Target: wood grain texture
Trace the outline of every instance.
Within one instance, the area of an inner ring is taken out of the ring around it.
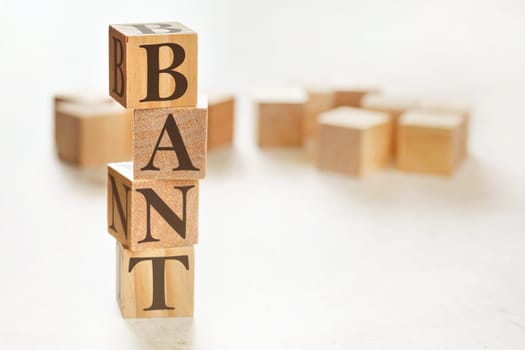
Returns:
[[[363,176],[386,166],[390,161],[391,157],[390,148],[391,126],[390,117],[385,113],[368,111],[347,107],[342,107],[322,113],[319,119],[319,147],[317,163],[320,170],[328,170],[354,176]]]
[[[162,249],[151,249],[141,252],[132,252],[117,242],[117,299],[123,318],[179,317],[193,316],[194,300],[194,246]],[[152,259],[156,260],[154,269]],[[160,271],[163,266],[164,271]]]
[[[195,106],[197,102],[197,74],[198,40],[197,33],[177,22],[156,24],[122,24],[109,26],[109,94],[126,108],[132,109],[173,107],[186,106]],[[156,71],[169,69],[184,77],[187,85],[185,92],[180,97],[170,98],[177,87],[175,78],[170,74],[166,72],[158,74],[158,84],[159,100],[151,101],[143,101],[148,95],[148,69],[159,63]],[[176,44],[182,47],[184,51],[184,55],[178,55],[168,46],[160,47],[158,60],[148,59],[146,50],[142,45]],[[136,26],[142,27],[151,33],[143,34]],[[183,62],[178,65],[173,63],[180,58]],[[124,88],[121,92],[121,79],[123,78]],[[158,26],[170,26],[167,30]],[[169,33],[170,30],[179,30],[175,33]]]
[[[207,103],[205,99],[201,99],[199,106],[134,110],[133,145],[134,179],[201,179],[205,177],[206,171],[207,139]],[[164,150],[158,150],[159,147],[168,147]]]
[[[112,101],[88,101],[80,99],[73,102],[59,102],[55,104],[55,141],[58,157],[62,160],[82,168],[102,166],[109,162],[124,161],[132,159],[132,119],[131,112],[124,109]],[[59,98],[55,100],[61,101],[63,99]]]
[[[194,180],[137,180],[132,177],[132,162],[108,164],[107,193],[107,218],[108,232],[127,248],[133,251],[158,248],[166,248],[192,245],[198,243],[198,204],[199,182]]]
[[[456,170],[462,159],[462,144],[464,141],[462,135],[462,127],[464,120],[460,115],[440,113],[415,111],[402,114],[398,128],[397,145],[398,152],[396,162],[398,169],[403,171],[444,175],[451,175]]]
[[[210,94],[208,104],[208,139],[207,146],[209,150],[224,146],[231,145],[233,141],[234,130],[235,98],[231,95],[218,95]]]

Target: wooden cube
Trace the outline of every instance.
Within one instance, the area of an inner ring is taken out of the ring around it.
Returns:
[[[462,124],[465,120],[461,115],[449,113],[430,112],[420,111],[412,111],[402,115],[399,123],[397,140],[398,144],[397,163],[397,167],[401,170],[409,172],[415,172],[448,175],[452,174],[459,164],[462,158]]]
[[[201,97],[197,106],[193,107],[182,107],[134,110],[133,145],[134,179],[200,179],[205,177],[206,168],[207,138],[207,102],[205,98]]]
[[[110,97],[105,94],[102,94],[85,90],[70,90],[60,92],[54,95],[53,112],[54,110],[54,137],[58,155],[60,159],[70,162],[76,165],[79,163],[74,160],[78,157],[76,150],[78,137],[66,129],[68,125],[74,125],[74,123],[70,123],[66,120],[64,120],[64,116],[60,115],[57,111],[58,106],[62,103],[71,103],[91,106],[89,105],[112,104],[116,103]],[[126,159],[116,159],[115,161],[132,159],[128,158]]]
[[[323,88],[309,87],[306,89],[307,93],[307,100],[305,104],[304,111],[303,134],[303,140],[315,139],[318,134],[318,117],[320,113],[327,111],[335,107],[335,91],[329,88]]]
[[[132,252],[117,242],[117,300],[120,307],[121,313],[124,318],[178,317],[185,316],[193,316],[194,300],[194,246],[159,249],[151,249],[140,252]]]
[[[131,112],[124,109],[119,105],[113,102],[88,102],[83,100],[79,103],[60,102],[55,104],[55,141],[58,157],[62,160],[82,168],[102,166],[109,162],[130,160],[132,156],[132,119]],[[60,97],[54,100],[61,101]]]
[[[197,180],[138,180],[133,178],[133,170],[131,162],[108,164],[107,195],[107,214],[108,232],[112,235],[127,248],[134,251],[157,248],[167,248],[192,245],[198,242],[198,199],[199,185]]]
[[[464,159],[468,158],[469,131],[470,127],[471,111],[471,107],[464,103],[445,99],[433,98],[422,98],[418,103],[418,108],[421,110],[433,112],[458,114],[462,116],[464,120],[460,128],[461,138],[461,158]]]
[[[207,145],[208,149],[214,149],[222,146],[231,145],[233,141],[234,127],[235,99],[232,95],[222,94],[210,94],[208,97],[208,134]]]
[[[288,89],[279,89],[267,90],[259,92],[256,97],[258,122],[258,145],[263,148],[278,147],[301,147],[303,140],[302,136],[303,132],[304,105],[306,101],[306,94],[304,90],[294,88]]]
[[[391,140],[391,124],[389,115],[385,113],[369,111],[350,107],[340,107],[333,110],[322,113],[319,120],[319,142],[318,167],[323,170],[333,171],[355,176],[363,176],[385,166],[390,162],[391,156],[389,147]]]
[[[195,106],[197,102],[197,33],[183,25],[176,22],[164,23],[128,24],[109,25],[109,91],[111,96],[126,108],[132,109],[174,107],[183,106]]]
[[[393,155],[397,151],[395,150],[397,129],[398,120],[402,114],[418,106],[417,100],[412,98],[399,96],[392,96],[381,94],[366,94],[361,101],[361,107],[370,110],[388,113],[390,115],[392,123],[392,136],[391,151]]]
[[[371,93],[377,93],[381,90],[377,87],[372,85],[348,85],[347,86],[341,85],[335,87],[335,107],[346,106],[354,107],[358,107],[361,105],[361,101],[364,96]]]

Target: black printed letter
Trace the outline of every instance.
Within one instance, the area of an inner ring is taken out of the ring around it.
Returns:
[[[183,255],[181,256],[155,257],[142,257],[130,258],[128,272],[131,272],[137,264],[143,261],[151,261],[152,265],[152,292],[153,290],[152,304],[147,308],[143,309],[144,311],[159,310],[172,310],[176,308],[170,307],[166,305],[165,294],[165,264],[167,260],[173,260],[178,261],[184,266],[186,270],[189,270],[189,260],[187,255]]]
[[[140,34],[161,34],[176,33],[181,31],[181,29],[179,28],[172,27],[172,23],[152,23],[150,24],[133,24],[132,26],[134,27],[142,33]],[[152,28],[153,25],[159,26],[156,28]]]
[[[185,51],[180,45],[173,43],[165,43],[161,44],[140,45],[140,47],[146,49],[147,59],[147,96],[139,102],[175,100],[186,93],[188,83],[186,78],[182,73],[173,70],[182,64],[185,58]],[[175,89],[173,93],[166,97],[161,97],[160,94],[159,80],[161,72],[162,73],[171,75],[175,82]],[[159,66],[159,54],[161,46],[170,48],[173,54],[173,61],[167,68],[161,69]]]
[[[191,170],[200,171],[192,163],[185,146],[182,137],[172,114],[169,114],[164,125],[156,144],[151,157],[147,165],[140,170],[161,170],[154,166],[154,159],[157,151],[174,151],[177,156],[179,164],[177,168],[173,168],[174,171],[179,170]],[[159,146],[165,132],[167,132],[172,145],[172,147],[161,147]]]
[[[115,203],[117,204],[117,208],[120,220],[122,225],[124,229],[124,233],[127,240],[128,234],[128,228],[127,224],[128,220],[128,196],[130,188],[123,184],[125,192],[126,200],[126,208],[124,209],[120,198],[116,182],[113,176],[109,174],[109,178],[111,185],[111,199],[112,197],[111,204],[111,223],[108,227],[116,232],[116,228],[114,222],[115,207]]]
[[[138,242],[139,243],[159,241],[159,239],[154,238],[151,233],[151,207],[153,207],[172,228],[184,239],[186,238],[186,198],[187,193],[195,185],[187,186],[174,187],[182,193],[182,209],[183,207],[182,220],[177,215],[158,195],[152,188],[137,189],[136,191],[142,194],[146,201],[147,210],[146,213],[146,236],[143,240]]]
[[[123,62],[124,64],[124,51],[122,43],[119,39],[113,37],[113,87],[112,91],[120,97],[123,97],[125,89],[125,80],[124,73],[122,67]]]

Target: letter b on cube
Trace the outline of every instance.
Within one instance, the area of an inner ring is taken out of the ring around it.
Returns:
[[[197,102],[197,54],[198,42],[197,33],[177,22],[168,23],[136,24],[109,25],[109,91],[111,96],[126,108],[133,109],[196,106]]]

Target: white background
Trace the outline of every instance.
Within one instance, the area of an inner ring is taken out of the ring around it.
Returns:
[[[0,346],[5,349],[415,349],[525,349],[525,169],[523,165],[525,145],[525,5],[523,1],[330,1],[145,1],[93,1],[14,1],[3,3],[0,15],[1,188],[0,201]],[[115,299],[115,242],[106,232],[104,171],[79,172],[55,160],[52,136],[51,95],[56,91],[80,86],[105,91],[107,78],[107,24],[179,20],[200,33],[200,86],[231,90],[240,96],[234,148],[209,154],[208,175],[201,186],[200,237],[196,259],[196,310],[194,319],[122,320]],[[474,104],[470,158],[453,178],[407,175],[391,169],[361,180],[316,171],[310,159],[300,151],[260,151],[254,146],[253,117],[249,96],[256,87],[302,81],[371,80],[380,82],[391,93],[459,98]]]

